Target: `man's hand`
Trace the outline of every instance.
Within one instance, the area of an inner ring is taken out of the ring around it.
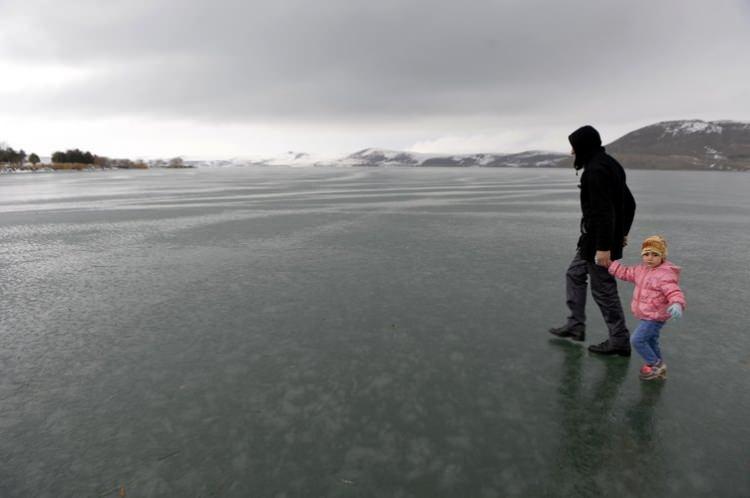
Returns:
[[[594,263],[607,268],[612,264],[611,257],[611,251],[597,251],[594,259]]]

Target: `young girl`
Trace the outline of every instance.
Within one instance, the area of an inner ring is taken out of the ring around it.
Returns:
[[[662,379],[666,378],[667,367],[662,358],[659,345],[659,332],[670,317],[674,319],[680,318],[686,305],[685,297],[679,286],[680,268],[667,261],[667,241],[658,235],[649,237],[643,242],[641,250],[642,264],[634,266],[626,266],[615,260],[609,267],[609,272],[616,278],[636,283],[631,306],[632,313],[641,321],[631,337],[631,344],[645,360],[646,364],[640,370],[640,378],[644,380]]]

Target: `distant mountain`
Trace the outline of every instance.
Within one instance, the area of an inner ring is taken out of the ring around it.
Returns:
[[[379,166],[400,167],[408,166],[417,167],[472,167],[476,166],[487,167],[546,167],[557,166],[563,160],[570,157],[559,153],[539,151],[529,151],[512,154],[495,154],[483,153],[455,155],[428,154],[369,148],[357,152],[335,161],[337,165],[375,167]]]
[[[717,121],[683,120],[681,121],[667,121],[644,127],[629,133],[606,146],[608,152],[612,153],[626,168],[641,169],[750,170],[750,123],[731,121]]]
[[[629,133],[607,145],[607,151],[611,153],[628,169],[750,170],[750,122],[684,120],[662,122],[644,127]],[[226,166],[301,166],[374,167],[501,167],[524,168],[553,167],[572,168],[573,158],[568,154],[543,151],[528,151],[510,154],[488,153],[460,154],[430,154],[372,148],[367,148],[340,158],[328,158],[312,156],[303,152],[290,151],[278,156],[235,159],[214,161],[185,161],[186,164],[217,167]]]
[[[566,161],[568,166],[572,164],[570,156],[553,152],[531,151],[512,154],[488,154],[484,153],[460,155],[427,154],[383,149],[368,148],[340,158],[320,157],[300,152],[287,152],[276,156],[248,158],[237,158],[222,160],[200,160],[188,159],[184,161],[187,165],[203,167],[270,166],[316,166],[339,167],[473,167],[477,166],[488,167],[555,167],[562,161]]]
[[[727,170],[750,171],[750,123],[727,121],[680,120],[662,122],[644,127],[629,133],[606,146],[607,151],[611,153],[628,169],[648,169]],[[434,155],[376,149],[365,149],[335,161],[338,165],[367,166],[468,167],[472,166],[491,167],[572,167],[573,160],[570,155],[552,152],[532,151],[510,154]]]
[[[275,156],[263,156],[225,159],[219,160],[189,159],[185,160],[185,164],[201,167],[211,167],[215,168],[226,167],[249,166],[281,166],[304,167],[314,166],[333,165],[334,160],[329,158],[322,158],[316,157],[304,152],[289,151]]]

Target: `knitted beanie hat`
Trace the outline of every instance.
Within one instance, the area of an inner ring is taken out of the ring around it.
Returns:
[[[653,252],[659,255],[663,258],[666,258],[668,253],[667,245],[667,241],[662,237],[658,235],[654,235],[647,238],[643,241],[641,249],[641,256],[647,252]]]

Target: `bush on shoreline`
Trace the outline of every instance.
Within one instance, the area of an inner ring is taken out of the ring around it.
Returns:
[[[65,152],[59,151],[54,152],[51,157],[52,163],[79,164],[79,163],[86,164],[94,164],[98,156],[95,155],[88,151],[84,152],[79,149],[70,149]]]

